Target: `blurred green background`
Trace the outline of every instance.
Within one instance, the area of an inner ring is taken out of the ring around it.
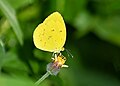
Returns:
[[[51,57],[52,53],[46,52],[39,50],[34,46],[33,41],[33,32],[37,25],[43,21],[47,16],[56,11],[60,12],[64,18],[66,24],[67,32],[67,38],[65,46],[66,49],[70,50],[74,58],[68,57],[66,53],[67,52],[63,52],[64,56],[67,56],[67,60],[66,64],[68,64],[70,68],[62,68],[60,72],[57,76],[50,76],[45,80],[44,80],[40,86],[120,86],[120,0],[0,0],[0,86],[32,86],[40,77],[46,73],[46,65],[51,61]]]

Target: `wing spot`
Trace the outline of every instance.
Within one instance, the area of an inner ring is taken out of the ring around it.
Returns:
[[[48,40],[49,39],[53,36],[48,36]]]
[[[62,30],[58,31],[61,32],[62,32]]]
[[[53,28],[51,31],[55,31]]]

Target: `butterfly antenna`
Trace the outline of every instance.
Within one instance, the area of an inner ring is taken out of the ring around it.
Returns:
[[[68,55],[68,58],[70,55],[73,59],[73,56],[68,49],[65,49]]]

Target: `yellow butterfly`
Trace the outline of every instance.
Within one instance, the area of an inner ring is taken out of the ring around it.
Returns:
[[[53,13],[46,18],[43,22],[44,23],[39,24],[34,31],[33,35],[33,39],[34,43],[37,48],[42,50],[45,51],[56,53],[55,56],[55,58],[52,58],[54,62],[58,62],[57,61],[59,62],[61,67],[65,65],[62,64],[64,64],[66,60],[64,56],[64,59],[60,52],[61,51],[65,50],[64,49],[64,47],[63,47],[65,43],[66,39],[66,29],[65,24],[63,18],[59,12],[55,12]]]
[[[39,24],[35,30],[33,36],[34,43],[37,48],[45,51],[54,52],[59,52],[63,50],[64,49],[63,47],[65,43],[66,39],[66,29],[65,24],[63,18],[60,13],[56,12],[53,13],[46,18],[43,23]]]

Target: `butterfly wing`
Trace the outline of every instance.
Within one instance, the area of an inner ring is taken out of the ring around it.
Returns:
[[[61,51],[61,50],[63,47],[65,43],[66,39],[66,29],[65,24],[63,18],[60,13],[56,12],[53,13],[47,17],[44,21],[44,22],[39,25],[38,25],[33,34],[33,38],[35,46],[40,49],[46,51],[53,52],[57,51]]]

